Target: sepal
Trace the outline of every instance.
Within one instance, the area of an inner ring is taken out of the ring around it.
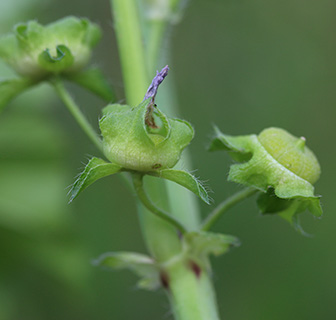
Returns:
[[[320,197],[301,198],[301,197],[290,199],[284,199],[278,198],[274,193],[274,191],[271,187],[266,193],[262,193],[258,196],[257,200],[257,204],[261,213],[264,215],[270,215],[275,214],[279,216],[288,222],[298,231],[304,235],[306,235],[302,228],[300,224],[299,214],[307,210],[311,212],[316,218],[321,218],[323,213],[322,208],[320,202]]]
[[[72,65],[74,61],[74,58],[70,50],[64,45],[57,45],[56,48],[56,54],[57,55],[53,56],[48,48],[43,51],[38,57],[38,61],[40,65],[41,66],[46,70],[50,72],[57,73],[58,73]]]
[[[152,258],[142,254],[129,252],[112,252],[110,253],[105,253],[94,262],[95,265],[104,267],[109,268],[114,270],[127,269],[131,271],[140,278],[136,286],[141,289],[154,290],[158,289],[160,285],[159,269]]]
[[[209,260],[209,256],[212,255],[219,256],[228,252],[231,247],[235,247],[240,245],[239,239],[233,236],[210,232],[206,232],[202,231],[196,232],[189,232],[184,235],[184,243],[185,249],[189,258],[197,262],[206,268],[210,268]]]
[[[0,112],[3,110],[10,101],[28,88],[33,85],[34,85],[34,82],[33,82],[28,79],[22,78],[18,78],[16,79],[12,79],[4,80],[0,81]]]
[[[97,158],[92,158],[88,163],[83,171],[76,180],[73,185],[69,193],[70,197],[69,202],[71,202],[77,197],[79,193],[85,189],[90,185],[99,179],[116,173],[121,171],[121,167],[115,164],[107,162],[101,159]]]
[[[147,173],[150,175],[172,181],[186,188],[192,192],[205,202],[205,203],[210,204],[210,199],[208,193],[206,189],[198,179],[190,173],[185,171],[180,170],[168,169],[154,171]]]

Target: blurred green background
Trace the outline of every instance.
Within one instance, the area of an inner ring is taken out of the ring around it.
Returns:
[[[233,320],[293,319],[298,320],[333,319],[335,315],[336,281],[335,229],[336,225],[335,177],[336,63],[336,2],[331,0],[286,0],[280,1],[258,0],[190,0],[183,20],[172,32],[172,53],[169,63],[171,71],[166,81],[175,87],[182,115],[194,125],[197,135],[189,148],[197,174],[212,187],[215,204],[240,188],[225,181],[230,161],[225,153],[209,153],[205,151],[214,123],[228,134],[257,133],[268,126],[280,126],[299,136],[305,136],[322,164],[322,176],[316,187],[317,193],[323,195],[322,202],[325,214],[322,220],[317,221],[307,214],[302,217],[303,227],[313,238],[302,237],[277,216],[261,217],[252,198],[234,209],[219,222],[215,229],[238,236],[243,245],[224,256],[213,260],[214,278],[222,318]],[[171,313],[164,293],[141,292],[135,288],[135,277],[127,272],[107,272],[91,265],[91,261],[103,252],[122,250],[145,252],[137,220],[134,198],[115,176],[103,179],[87,190],[71,205],[67,204],[67,188],[90,155],[100,156],[49,87],[41,86],[15,99],[0,116],[0,320],[16,320],[171,319]],[[16,22],[33,19],[45,24],[67,15],[85,16],[100,24],[105,35],[94,54],[93,62],[105,69],[122,100],[123,94],[121,74],[108,1],[0,0],[0,34],[8,33]],[[70,87],[77,101],[96,128],[100,111],[104,103],[79,89]],[[0,63],[0,77],[4,78],[12,72]],[[208,209],[202,205],[204,216]]]

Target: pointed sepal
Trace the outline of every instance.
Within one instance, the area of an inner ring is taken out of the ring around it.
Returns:
[[[129,252],[112,252],[110,253],[106,253],[93,262],[95,265],[100,266],[114,270],[127,269],[131,271],[140,278],[136,286],[141,289],[154,290],[160,287],[159,269],[152,258],[142,254]]]
[[[309,198],[301,197],[290,199],[282,199],[278,197],[274,194],[274,191],[271,187],[266,193],[262,193],[258,196],[257,200],[257,204],[261,213],[264,215],[277,215],[279,216],[291,224],[296,230],[305,235],[306,235],[302,228],[300,224],[299,214],[307,210],[311,212],[316,218],[321,218],[323,213],[319,197],[311,197]]]
[[[239,246],[240,244],[239,239],[233,236],[210,232],[206,232],[202,231],[198,232],[189,232],[184,235],[184,245],[186,249],[188,256],[202,265],[207,268],[211,267],[208,260],[210,255],[219,256],[228,252],[231,247]]]
[[[121,167],[116,164],[107,162],[101,159],[94,157],[89,161],[84,170],[79,176],[74,183],[69,193],[70,194],[70,198],[69,202],[72,202],[78,195],[82,191],[90,185],[99,179],[116,173],[121,171]]]
[[[4,80],[0,81],[0,112],[3,110],[10,101],[28,88],[34,84],[33,82],[28,79],[22,78],[18,78],[16,79],[12,79]]]
[[[181,185],[186,188],[192,192],[205,202],[205,203],[210,204],[210,199],[208,193],[206,189],[202,184],[195,176],[188,172],[181,170],[167,169],[163,169],[165,170],[154,171],[147,173],[153,176],[169,180]]]

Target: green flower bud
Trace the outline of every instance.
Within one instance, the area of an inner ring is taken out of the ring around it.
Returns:
[[[229,174],[229,180],[248,186],[255,188],[265,193],[258,198],[258,205],[263,213],[276,213],[292,223],[298,224],[296,218],[296,214],[307,209],[312,212],[315,216],[321,216],[322,214],[319,197],[314,195],[314,189],[313,185],[319,178],[321,171],[319,163],[312,151],[306,147],[304,138],[297,138],[286,131],[278,128],[267,128],[258,135],[254,135],[240,136],[236,137],[225,135],[216,128],[216,136],[213,140],[209,150],[227,150],[230,154],[238,163],[231,166]]]
[[[104,153],[109,162],[93,157],[76,180],[70,191],[70,202],[77,197],[80,192],[99,179],[123,171],[130,171],[137,176],[149,175],[175,182],[190,190],[208,204],[210,200],[206,189],[196,177],[186,171],[171,169],[178,161],[183,150],[192,140],[194,133],[192,126],[186,121],[166,117],[156,106],[154,100],[159,86],[167,75],[169,69],[166,65],[154,78],[147,91],[143,102],[138,106],[133,108],[127,105],[113,104],[109,105],[103,109],[103,115],[99,123],[103,138]]]
[[[91,50],[99,40],[101,36],[99,27],[86,19],[81,19],[73,17],[67,17],[46,26],[41,25],[35,21],[31,21],[15,26],[13,34],[8,35],[0,39],[0,57],[6,62],[20,75],[31,78],[39,78],[44,77],[51,73],[73,73],[82,69],[89,61],[91,54]]]
[[[151,97],[142,102],[139,106],[132,108],[126,105],[109,105],[103,110],[104,115],[100,122],[100,128],[102,133],[104,150],[105,156],[113,163],[117,164],[126,169],[144,172],[147,172],[171,168],[177,163],[184,148],[189,144],[193,137],[194,133],[192,126],[188,122],[177,119],[169,119],[158,109],[151,102]]]
[[[282,165],[295,174],[305,180],[313,184],[318,180],[321,172],[320,166],[317,159],[311,150],[305,145],[306,141],[305,137],[298,138],[292,135],[283,129],[275,128],[268,128],[261,132],[258,137],[259,141],[271,156]]]

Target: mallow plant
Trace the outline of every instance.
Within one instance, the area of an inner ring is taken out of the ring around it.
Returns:
[[[0,38],[0,57],[17,73],[17,77],[0,81],[0,108],[4,109],[12,98],[42,82],[47,82],[52,86],[78,123],[97,148],[97,156],[91,158],[72,185],[69,196],[69,202],[85,197],[84,190],[98,180],[110,175],[119,176],[137,196],[139,217],[145,242],[148,248],[148,255],[131,252],[110,252],[103,254],[95,260],[95,265],[116,269],[128,269],[139,276],[138,287],[149,290],[163,289],[167,293],[175,319],[184,320],[211,320],[220,319],[217,308],[209,256],[225,254],[232,246],[239,246],[239,241],[235,236],[212,232],[211,228],[226,211],[236,204],[254,195],[261,214],[278,215],[303,234],[299,221],[299,214],[307,210],[316,217],[321,217],[322,211],[319,196],[315,195],[314,184],[319,178],[321,170],[317,159],[312,151],[308,148],[304,137],[295,137],[284,129],[271,127],[256,134],[233,136],[225,133],[225,128],[214,127],[213,137],[209,143],[209,151],[226,152],[234,161],[229,170],[228,180],[244,186],[242,190],[220,203],[201,221],[198,214],[197,199],[192,193],[207,204],[211,204],[207,189],[184,165],[184,171],[179,168],[179,160],[184,156],[184,164],[190,162],[183,153],[194,137],[194,128],[189,122],[166,115],[175,113],[167,99],[162,106],[157,104],[156,97],[164,87],[164,80],[168,75],[169,67],[165,66],[155,73],[156,66],[164,63],[165,53],[160,50],[173,23],[181,16],[184,3],[177,0],[155,1],[111,0],[113,19],[117,38],[124,81],[126,104],[117,103],[114,93],[101,70],[89,66],[92,50],[102,36],[99,26],[83,18],[68,17],[45,26],[33,21],[16,25],[11,33]],[[64,81],[71,81],[106,100],[107,104],[101,112],[99,123],[100,133],[96,133],[64,85]],[[168,180],[175,182],[166,186]],[[147,179],[148,175],[157,179]]]

